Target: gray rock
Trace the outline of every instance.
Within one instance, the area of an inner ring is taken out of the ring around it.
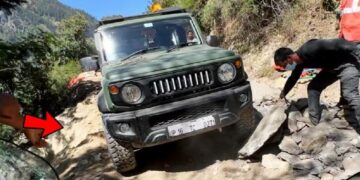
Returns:
[[[262,147],[275,133],[279,131],[280,128],[285,121],[287,117],[285,113],[285,107],[283,106],[277,106],[272,109],[272,110],[270,114],[264,116],[264,117],[260,122],[254,132],[251,136],[247,142],[239,152],[239,157],[242,158],[247,157],[252,155]]]
[[[343,164],[345,171],[337,176],[336,175],[335,179],[348,179],[356,174],[360,172],[360,154],[352,154],[348,156],[344,159]]]
[[[324,173],[328,173],[334,176],[337,176],[343,172],[340,167],[326,167],[323,171]]]
[[[302,140],[302,134],[298,132],[297,132],[293,134],[292,133],[292,138],[298,145]]]
[[[334,176],[333,175],[328,173],[325,173],[321,175],[321,180],[334,180]]]
[[[326,107],[325,109],[323,109],[321,117],[321,120],[319,121],[324,122],[324,121],[327,122],[333,120],[336,114],[337,113],[332,112],[334,111],[329,111]]]
[[[328,142],[324,148],[323,149],[318,156],[318,159],[326,165],[328,166],[333,164],[333,163],[337,161],[338,155],[335,151],[336,146],[334,142]]]
[[[293,155],[298,155],[304,152],[296,143],[291,137],[285,136],[279,146],[279,147],[281,150]]]
[[[303,154],[298,157],[302,160],[311,159],[312,157],[313,156],[307,154]]]
[[[350,143],[354,146],[358,148],[360,148],[360,137],[356,137],[358,138],[353,139]]]
[[[295,180],[320,180],[320,178],[316,176],[312,175],[307,175],[309,176],[295,177]]]
[[[300,146],[301,150],[302,148],[306,153],[311,154],[315,154],[319,153],[322,149],[323,146],[327,143],[327,139],[326,134],[322,131],[316,128],[311,128],[310,127],[309,132],[302,132],[302,141],[299,146]]]
[[[323,164],[319,161],[312,159],[308,159],[306,160],[302,160],[297,163],[293,164],[294,175],[297,177],[299,176],[314,175],[319,175],[324,169]]]
[[[303,117],[307,119],[311,118],[309,116],[309,108],[306,108],[303,112]]]
[[[261,165],[266,168],[274,169],[285,170],[290,170],[290,164],[287,162],[283,161],[279,159],[274,155],[272,154],[267,154],[269,155],[264,155],[262,156],[262,160]]]
[[[297,121],[302,118],[302,114],[301,113],[295,106],[291,106],[290,111],[288,117],[288,127],[290,131],[290,133],[293,133],[297,131],[298,129],[297,125]]]
[[[277,157],[281,159],[286,161],[291,164],[294,164],[300,161],[300,159],[298,157],[285,152],[282,152],[278,154]]]
[[[331,124],[335,127],[339,129],[350,129],[350,125],[349,124],[346,120],[337,118],[335,118],[335,119],[331,121]]]
[[[350,152],[351,148],[353,147],[351,143],[343,142],[345,143],[339,143],[336,149],[336,153],[340,156],[346,154],[344,153]]]
[[[288,128],[290,132],[290,134],[294,133],[294,132],[298,131],[297,122],[297,120],[296,119],[288,118]]]
[[[299,131],[303,129],[305,126],[306,128],[306,123],[298,121],[297,124],[297,130]]]
[[[304,123],[309,127],[314,127],[315,126],[311,121],[309,117],[307,117],[303,116],[303,117],[299,119],[299,121]],[[308,112],[303,113],[305,114]]]
[[[345,113],[344,110],[341,110],[337,112],[335,116],[336,117],[342,119],[345,117]]]

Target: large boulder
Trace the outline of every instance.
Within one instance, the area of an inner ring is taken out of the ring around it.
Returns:
[[[270,114],[264,116],[264,117],[260,122],[254,132],[251,136],[247,142],[239,152],[240,159],[241,158],[248,157],[252,155],[262,147],[273,135],[277,133],[283,124],[286,120],[287,117],[285,113],[285,106],[276,106],[271,110]]]

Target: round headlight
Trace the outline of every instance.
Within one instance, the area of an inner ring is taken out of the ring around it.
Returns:
[[[218,69],[218,77],[221,83],[229,83],[235,79],[236,75],[236,69],[233,64],[226,63],[226,64],[221,65]]]
[[[143,100],[142,96],[142,92],[140,88],[137,86],[132,84],[128,84],[124,86],[121,91],[122,97],[125,102],[131,104],[139,104]]]

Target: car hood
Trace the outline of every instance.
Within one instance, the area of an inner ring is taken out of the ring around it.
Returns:
[[[176,49],[171,52],[161,51],[144,54],[131,59],[124,62],[118,62],[105,65],[102,69],[102,73],[105,79],[112,81],[110,82],[120,81],[124,81],[142,77],[146,76],[146,77],[162,73],[171,72],[180,68],[188,68],[194,66],[199,66],[203,64],[207,64],[211,61],[223,61],[223,60],[236,58],[236,55],[231,51],[224,49],[215,47],[211,47],[206,45],[200,45],[196,46],[193,46]]]

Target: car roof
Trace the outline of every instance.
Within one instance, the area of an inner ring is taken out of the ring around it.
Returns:
[[[155,16],[167,15],[172,14],[183,13],[187,12],[186,10],[178,7],[169,7],[171,8],[166,8],[161,10],[154,13],[139,15],[126,17],[120,16],[114,16],[106,17],[102,18],[99,22],[98,27],[108,24],[119,22],[136,19],[148,17]]]

